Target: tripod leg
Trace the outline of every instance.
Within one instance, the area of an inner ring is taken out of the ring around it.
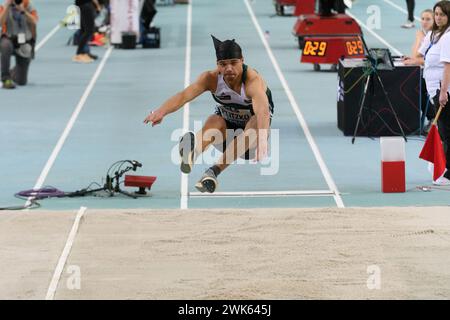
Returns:
[[[378,72],[375,71],[376,76],[379,83],[382,89],[384,95],[394,116],[399,127],[402,135],[405,141],[406,143],[407,141],[407,139],[396,112],[395,111],[390,100],[380,77],[378,73]]]
[[[357,122],[355,127],[353,136],[352,140],[352,144],[354,144],[355,139],[358,129],[360,121],[362,116],[362,112],[364,107],[368,89],[370,81],[371,75],[367,75],[367,77],[364,89],[363,96],[360,106],[359,113],[358,112]]]
[[[121,194],[125,195],[134,199],[138,199],[136,198],[138,197],[128,192],[124,191],[120,189],[116,192],[122,193]]]

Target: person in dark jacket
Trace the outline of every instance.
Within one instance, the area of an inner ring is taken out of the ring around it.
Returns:
[[[75,3],[80,9],[80,37],[78,42],[78,46],[76,54],[73,58],[73,62],[84,63],[90,63],[94,61],[97,57],[91,54],[86,48],[94,33],[95,29],[95,20],[97,12],[100,12],[101,8],[97,0],[76,0]]]

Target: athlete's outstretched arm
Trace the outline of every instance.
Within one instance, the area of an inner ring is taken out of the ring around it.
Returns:
[[[167,100],[157,109],[153,111],[145,118],[144,123],[148,123],[151,122],[153,127],[162,121],[165,116],[178,110],[185,104],[190,101],[191,101],[204,92],[208,90],[210,86],[211,76],[210,72],[203,72],[196,81],[182,91],[176,94]]]
[[[257,121],[257,129],[258,144],[257,148],[256,161],[260,161],[264,159],[267,155],[268,151],[267,141],[268,137],[268,132],[270,124],[270,120],[269,103],[266,93],[266,89],[264,81],[260,77],[256,77],[248,83],[247,90],[248,95],[250,96],[252,100],[253,110],[255,114]]]

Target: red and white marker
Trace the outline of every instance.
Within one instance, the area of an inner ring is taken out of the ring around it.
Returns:
[[[381,188],[383,193],[397,193],[406,191],[405,166],[405,140],[401,137],[380,137],[381,153]]]

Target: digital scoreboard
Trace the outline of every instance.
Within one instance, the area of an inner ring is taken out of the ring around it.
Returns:
[[[328,17],[324,17],[312,14],[310,15],[303,15],[298,18],[293,30],[293,34],[298,38],[300,48],[302,52],[300,61],[303,63],[312,63],[315,70],[320,70],[320,64],[330,64],[335,68],[341,58],[363,58],[365,54],[364,47],[362,41],[362,33],[360,27],[354,19],[344,14],[339,14]]]

